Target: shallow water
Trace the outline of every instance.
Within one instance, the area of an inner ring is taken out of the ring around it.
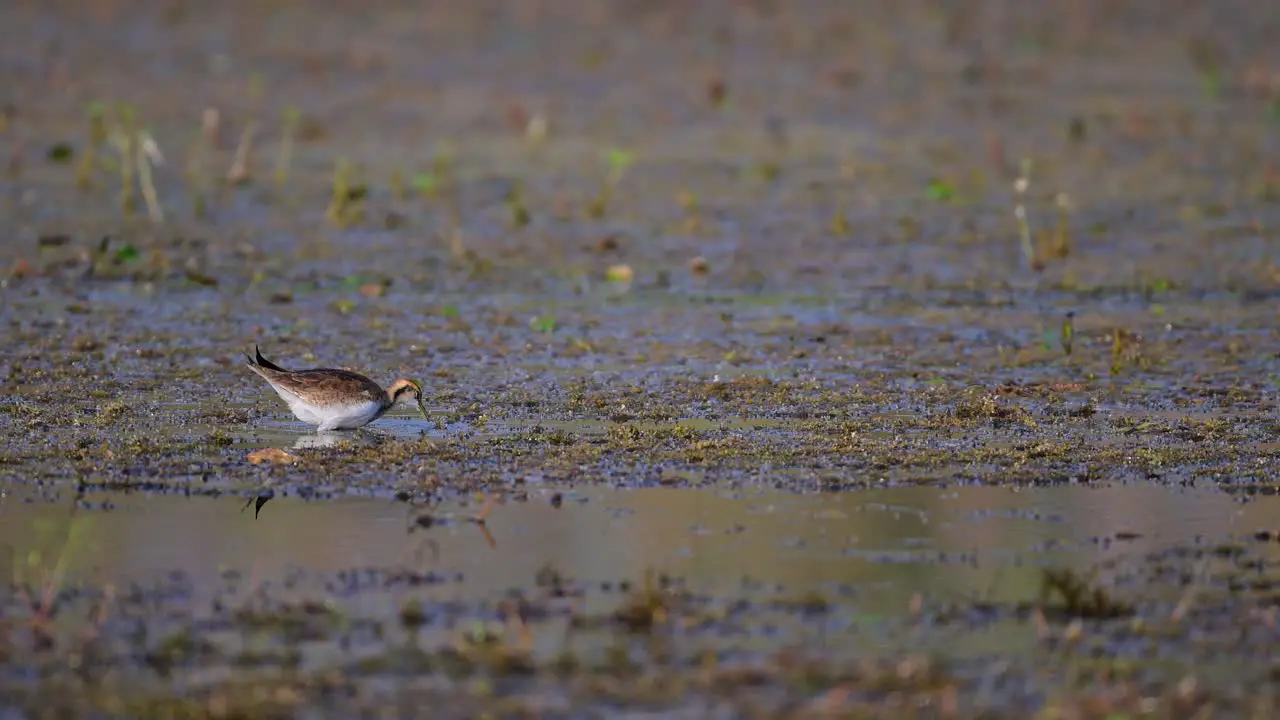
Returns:
[[[764,479],[758,488],[558,487],[532,482],[501,496],[458,498],[423,507],[381,498],[341,496],[315,502],[284,494],[257,505],[252,498],[107,493],[28,503],[20,489],[0,499],[1,614],[20,624],[41,616],[41,598],[54,599],[53,644],[92,664],[82,672],[124,681],[128,694],[159,690],[175,680],[200,699],[210,681],[245,686],[275,682],[279,671],[306,673],[311,682],[349,682],[352,712],[394,687],[386,702],[402,702],[425,683],[470,697],[476,682],[501,682],[511,701],[560,711],[611,703],[612,692],[597,685],[622,672],[676,678],[692,665],[721,679],[636,691],[631,701],[696,711],[712,686],[757,688],[764,707],[824,688],[849,671],[865,682],[923,693],[964,686],[964,707],[1035,708],[1051,700],[1060,682],[1087,683],[1092,671],[1129,673],[1140,683],[1181,675],[1245,694],[1262,682],[1270,634],[1241,608],[1240,588],[1266,593],[1280,559],[1274,531],[1280,496],[1243,499],[1209,488],[1133,485],[1028,487],[891,487],[832,493],[780,493]],[[1122,617],[1095,630],[1052,629],[1061,600],[1044,591],[1047,574],[1067,569],[1106,595]],[[66,672],[37,649],[14,655],[20,635],[9,637],[10,670],[0,681],[34,702]],[[815,663],[799,689],[786,667],[796,661]],[[1189,613],[1198,629],[1188,635],[1182,617]]]
[[[1135,560],[1169,547],[1206,545],[1271,529],[1280,510],[1279,497],[1262,497],[1246,502],[1213,489],[1133,486],[1014,488],[970,487],[897,487],[849,493],[789,493],[761,488],[730,492],[695,488],[552,488],[533,484],[521,490],[519,502],[497,499],[483,525],[469,520],[482,504],[478,498],[443,503],[429,510],[383,499],[344,497],[319,502],[286,496],[269,499],[256,513],[238,497],[181,497],[137,495],[88,495],[73,509],[70,501],[25,503],[21,492],[9,493],[0,509],[0,546],[5,547],[0,577],[34,583],[56,571],[69,583],[93,586],[147,584],[179,572],[188,584],[194,609],[210,601],[230,570],[260,586],[276,586],[296,571],[320,577],[358,568],[410,566],[438,572],[451,579],[438,592],[468,602],[499,599],[505,591],[531,586],[547,566],[588,585],[633,580],[654,569],[680,578],[690,591],[725,598],[755,587],[795,598],[814,593],[836,598],[858,617],[904,616],[915,594],[931,602],[1013,602],[1035,599],[1044,567],[1062,565],[1086,571],[1106,560]],[[425,529],[414,520],[430,515],[435,523]],[[1280,560],[1279,545],[1265,557]]]

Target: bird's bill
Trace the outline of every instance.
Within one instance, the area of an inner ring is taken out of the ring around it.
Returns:
[[[424,420],[429,420],[429,418],[423,400],[419,397],[417,404],[417,406]]]

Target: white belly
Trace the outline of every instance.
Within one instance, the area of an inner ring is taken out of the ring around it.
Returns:
[[[320,431],[357,428],[366,425],[379,417],[383,411],[381,404],[371,401],[345,405],[316,406],[286,392],[277,391],[280,396],[289,406],[294,415],[303,422],[317,426]]]

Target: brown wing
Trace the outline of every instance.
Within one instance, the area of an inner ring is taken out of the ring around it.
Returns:
[[[377,402],[385,401],[387,395],[377,383],[360,374],[338,369],[323,368],[278,374],[274,381],[286,389],[321,404],[343,400],[348,401],[357,397]]]
[[[340,401],[348,401],[359,398],[380,402],[386,402],[386,394],[376,382],[360,374],[340,369],[324,368],[295,371],[287,371],[263,358],[259,352],[256,358],[250,358],[248,366],[273,385],[300,397],[319,404],[327,404]]]

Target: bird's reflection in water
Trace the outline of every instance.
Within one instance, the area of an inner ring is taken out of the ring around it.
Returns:
[[[420,530],[428,530],[435,527],[462,524],[472,524],[478,528],[487,545],[491,548],[496,548],[496,540],[488,528],[487,520],[494,507],[502,501],[501,495],[486,493],[484,503],[479,512],[473,514],[451,513],[439,513],[429,508],[424,512],[418,512],[411,508],[411,516],[407,525],[407,532],[411,534]]]
[[[350,443],[364,445],[376,445],[387,438],[383,434],[362,429],[354,431],[334,431],[318,432],[299,436],[293,446],[294,449],[315,449],[331,447],[341,443]]]
[[[496,506],[504,503],[501,494],[485,493],[484,503],[478,512],[472,514],[445,512],[436,512],[431,504],[426,511],[420,511],[411,505],[406,530],[407,535],[437,527],[464,524],[474,525],[478,528],[486,544],[493,549],[497,548],[496,540],[488,526],[488,518]],[[255,519],[259,518],[261,510],[275,495],[274,491],[265,486],[249,498],[241,509],[241,513],[253,505]]]
[[[266,491],[250,498],[242,508],[241,512],[248,509],[250,505],[254,505],[254,516],[256,520],[259,516],[261,508],[274,497],[274,493],[270,491]]]

